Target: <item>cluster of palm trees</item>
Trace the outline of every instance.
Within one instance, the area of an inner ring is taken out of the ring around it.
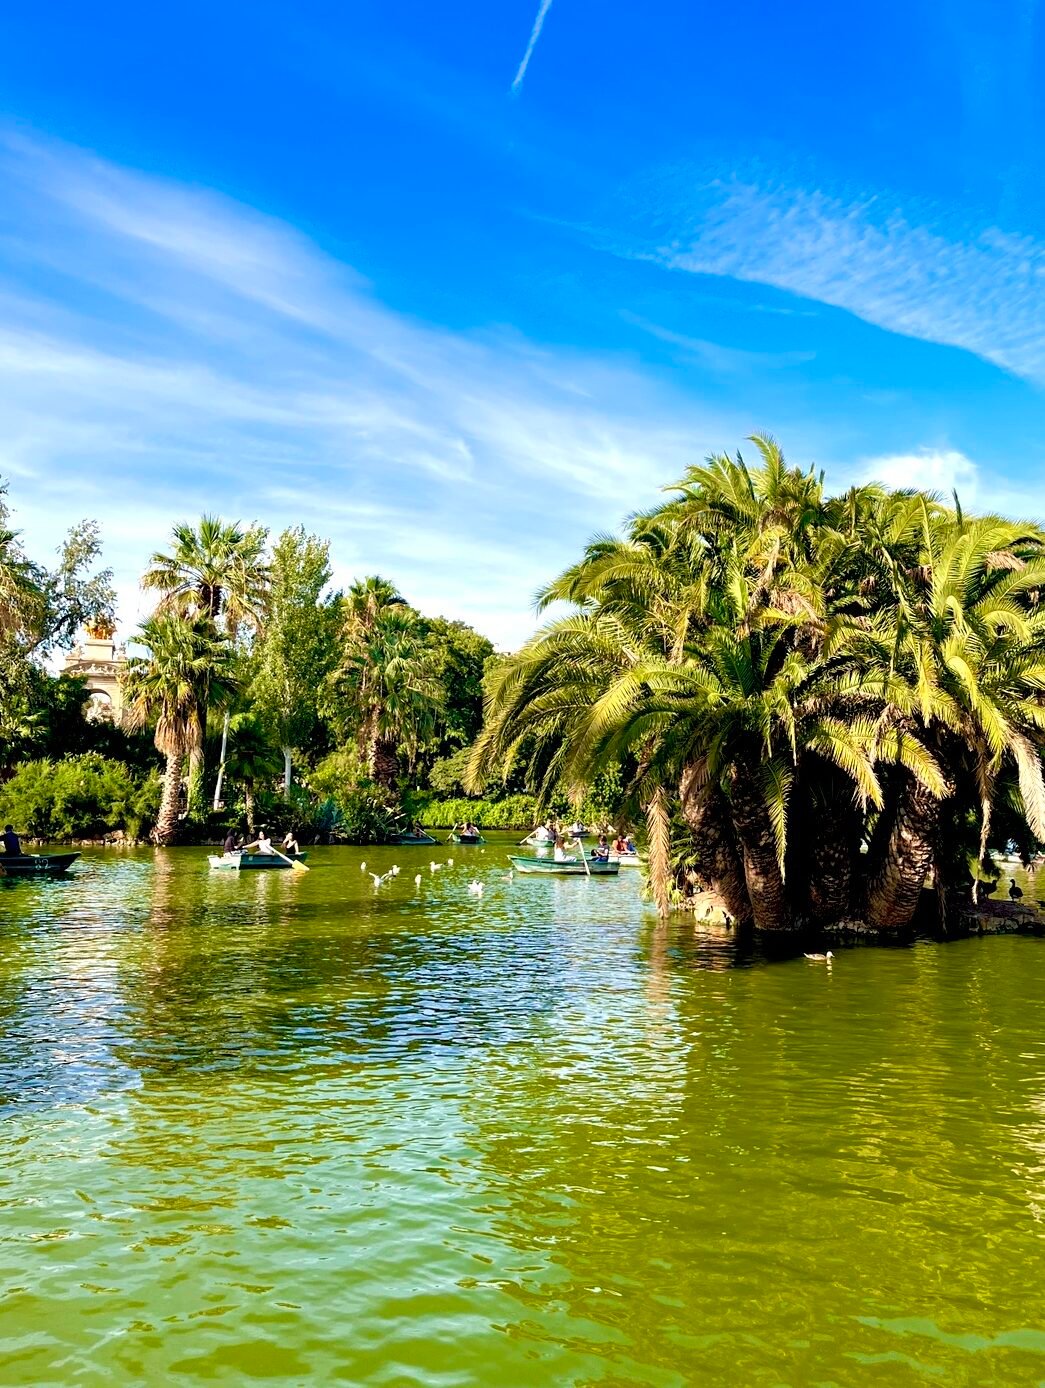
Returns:
[[[768,931],[860,920],[878,929],[909,925],[928,881],[935,883],[939,908],[972,891],[994,833],[1030,844],[1045,837],[1045,800],[1041,755],[1045,733],[1045,532],[995,516],[972,516],[927,494],[865,485],[828,497],[821,475],[788,466],[773,439],[757,435],[758,465],[720,455],[689,471],[662,506],[631,519],[624,538],[600,538],[542,594],[543,605],[565,601],[573,611],[548,625],[496,672],[471,770],[475,781],[521,764],[544,797],[564,788],[579,794],[601,771],[624,769],[631,805],[643,808],[650,829],[650,882],[662,911],[671,903],[680,851],[689,878],[717,893],[730,917]]]
[[[159,595],[156,612],[141,625],[134,641],[147,653],[130,660],[125,678],[126,720],[131,727],[151,727],[165,763],[162,799],[153,837],[162,845],[177,838],[184,799],[189,815],[204,815],[204,750],[209,716],[222,716],[221,748],[212,805],[218,808],[226,775],[243,788],[247,822],[252,829],[255,787],[285,767],[284,792],[291,793],[291,747],[287,741],[295,703],[307,703],[311,723],[323,722],[331,737],[353,742],[371,780],[382,790],[392,790],[404,760],[408,769],[439,723],[443,693],[435,676],[434,655],[424,622],[389,580],[374,576],[355,581],[345,593],[324,591],[329,577],[325,543],[288,530],[270,553],[267,530],[204,516],[197,526],[175,525],[170,551],[153,554],[142,580],[142,587]],[[304,606],[322,610],[324,621],[304,621],[287,588],[306,572],[312,575]]]

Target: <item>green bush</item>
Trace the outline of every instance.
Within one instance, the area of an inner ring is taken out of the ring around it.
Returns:
[[[44,759],[24,763],[0,789],[0,822],[10,822],[27,836],[56,842],[76,837],[98,837],[121,828],[134,837],[142,837],[154,821],[160,803],[160,778],[156,772],[137,777],[127,765],[92,752],[55,761]]]
[[[432,790],[441,796],[450,798],[463,796],[465,792],[464,783],[473,749],[469,746],[459,749],[450,755],[435,761],[430,770],[428,779]]]
[[[497,801],[478,799],[464,799],[432,800],[417,814],[425,826],[442,828],[471,819],[479,828],[532,829],[540,818],[535,799],[532,795],[516,794]]]

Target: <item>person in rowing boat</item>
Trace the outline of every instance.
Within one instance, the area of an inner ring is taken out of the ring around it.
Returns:
[[[289,829],[282,843],[282,849],[285,854],[289,856],[297,856],[300,852],[300,848],[293,831]]]
[[[613,852],[619,855],[626,854],[630,851],[628,847],[627,841],[623,834],[618,834],[613,845]]]
[[[5,856],[22,856],[22,850],[19,837],[15,832],[11,824],[5,824],[2,839]]]
[[[575,837],[579,837],[586,833],[586,826],[579,821],[575,821],[570,828],[570,833]]]
[[[570,860],[570,855],[568,855],[566,848],[566,843],[562,836],[558,835],[555,840],[554,851],[553,857],[555,862],[565,862]]]
[[[245,854],[254,853],[267,856],[274,856],[274,850],[266,827],[261,827],[257,840],[249,844],[244,844],[241,851]]]
[[[477,826],[470,821],[468,821],[463,828],[462,832],[465,836],[474,837],[479,837],[479,830]]]
[[[532,837],[535,843],[546,844],[553,841],[555,836],[554,833],[548,826],[541,824],[533,831]]]
[[[592,861],[597,862],[608,862],[610,857],[610,847],[604,834],[599,837],[597,845],[592,849],[591,856]]]
[[[223,848],[224,856],[231,857],[235,855],[237,851],[237,835],[235,829],[230,829],[224,841]]]

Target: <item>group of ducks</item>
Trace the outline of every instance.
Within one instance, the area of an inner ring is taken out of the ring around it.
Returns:
[[[400,874],[400,868],[398,864],[394,864],[387,872],[380,874],[369,872],[375,891],[379,889]],[[454,858],[448,858],[444,863],[429,861],[429,872],[433,875],[442,868],[454,866]],[[468,886],[469,893],[477,897],[482,897],[484,890],[484,884],[477,879],[470,882]],[[416,888],[420,888],[423,882],[423,874],[419,872],[415,875],[414,884]],[[360,872],[367,872],[367,862],[363,860],[360,864]],[[508,872],[506,880],[512,881],[514,877],[514,872]]]
[[[997,890],[998,882],[986,882],[979,880],[977,884],[977,896],[981,899],[989,898]],[[1023,898],[1024,892],[1017,884],[1014,878],[1009,878],[1010,884],[1008,894],[1011,901],[1015,902]]]

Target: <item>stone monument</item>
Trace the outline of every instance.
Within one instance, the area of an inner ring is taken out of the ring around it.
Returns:
[[[121,675],[127,663],[125,647],[114,645],[115,625],[109,618],[100,618],[87,625],[85,640],[66,655],[62,673],[84,677],[91,697],[87,709],[87,717],[108,719],[118,725],[122,720],[123,706]]]

